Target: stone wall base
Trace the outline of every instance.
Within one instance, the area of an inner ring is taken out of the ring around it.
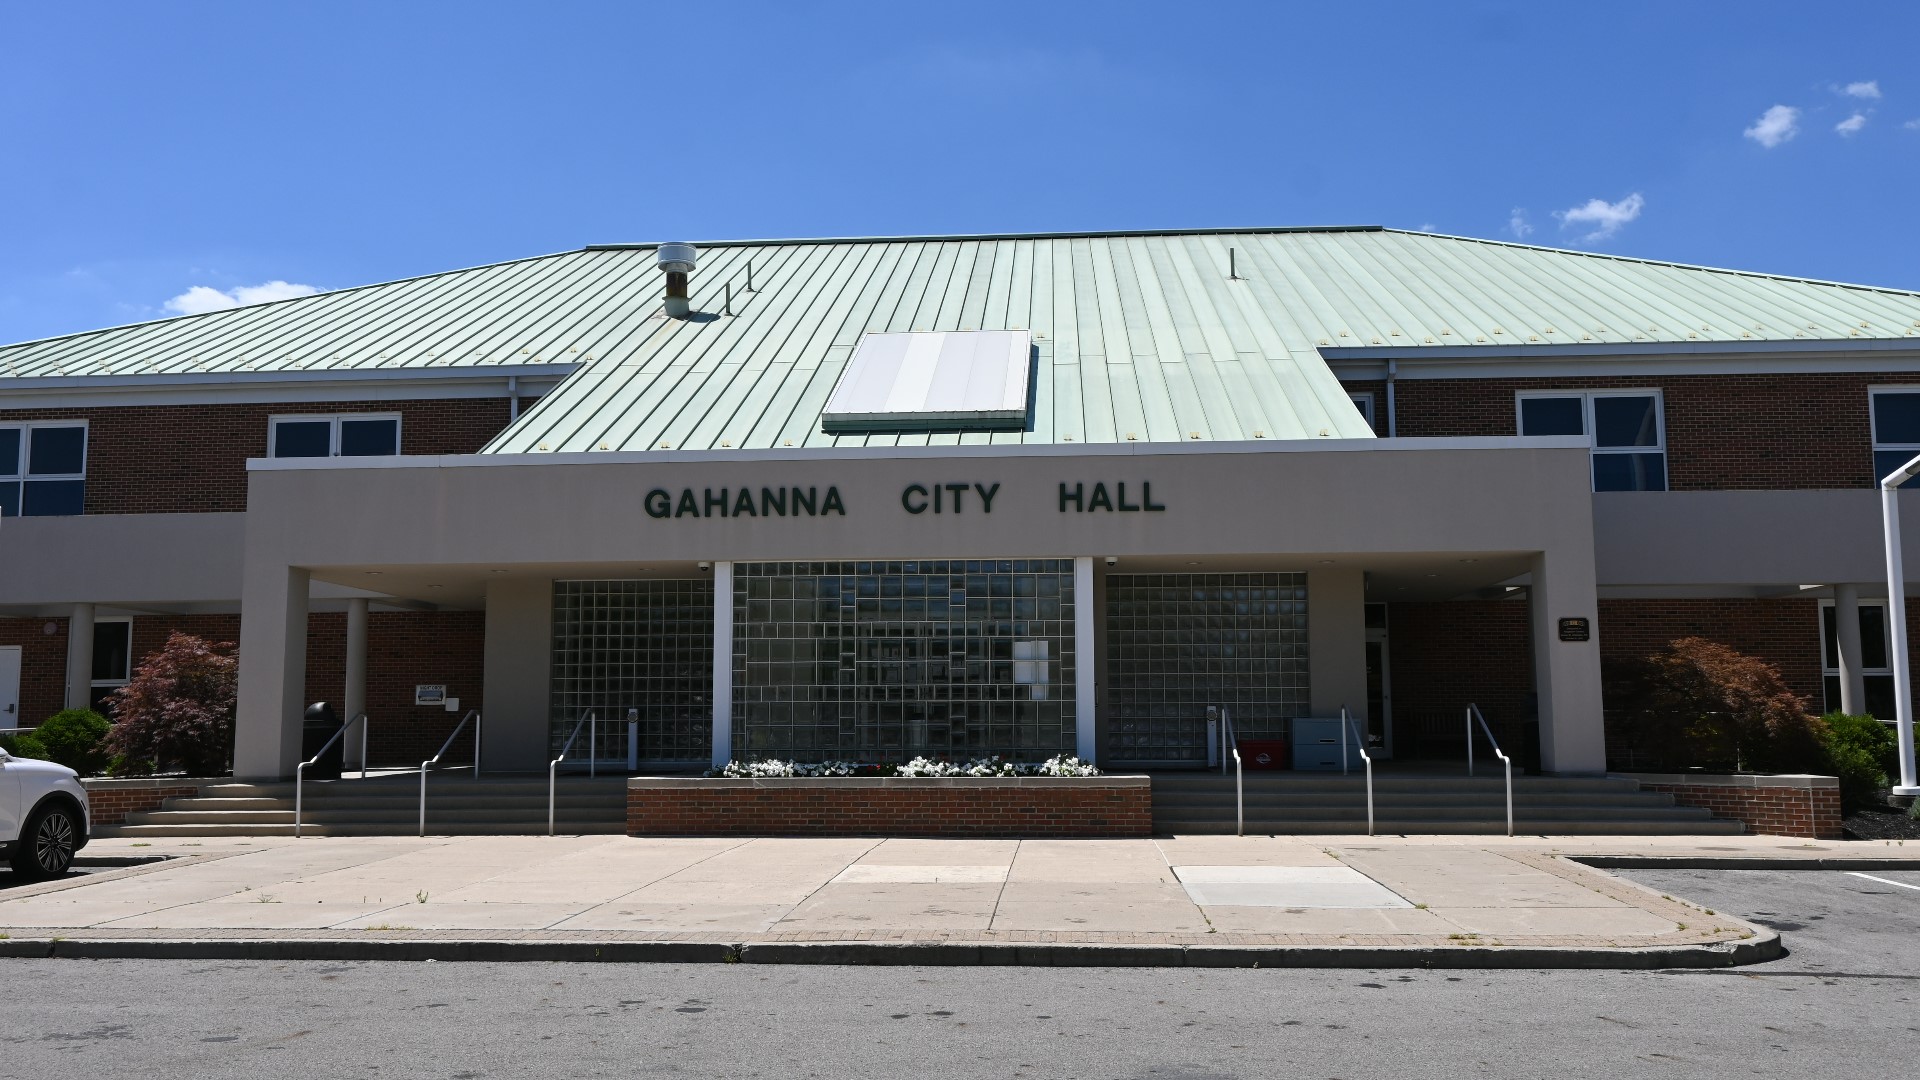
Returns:
[[[1084,778],[792,778],[730,779],[632,778],[628,786],[627,831],[632,836],[1143,837],[1152,834],[1151,787],[1147,776]]]
[[[1614,774],[1639,781],[1643,789],[1671,794],[1679,805],[1707,808],[1717,817],[1743,821],[1751,833],[1817,839],[1843,839],[1841,800],[1837,778],[1807,775],[1746,775]]]

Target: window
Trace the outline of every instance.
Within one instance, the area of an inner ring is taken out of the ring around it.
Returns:
[[[1920,453],[1920,389],[1876,389],[1870,391],[1873,448],[1874,482],[1877,487],[1880,479],[1892,473]],[[1913,486],[1918,480],[1908,480],[1902,487]]]
[[[132,622],[131,617],[108,617],[95,620],[93,632],[93,652],[90,698],[96,710],[106,712],[104,706],[109,695],[130,680],[132,656],[131,636]]]
[[[1861,659],[1864,687],[1864,711],[1876,717],[1891,720],[1894,716],[1894,680],[1890,661],[1891,649],[1884,601],[1860,601],[1859,608]],[[1823,686],[1826,710],[1836,710],[1842,707],[1838,647],[1836,635],[1836,608],[1831,600],[1822,602],[1821,617]]]
[[[87,425],[77,421],[0,425],[0,516],[54,516],[77,515],[83,513]]]
[[[1517,397],[1519,432],[1526,436],[1566,435],[1588,437],[1592,446],[1592,478],[1594,491],[1666,491],[1662,398],[1658,390],[1578,393],[1523,392]]]
[[[1356,392],[1350,392],[1349,395],[1355,406],[1371,429],[1378,432],[1378,426],[1375,422],[1374,403],[1374,397],[1372,393]]]
[[[396,414],[349,414],[332,416],[301,416],[273,417],[270,423],[269,456],[276,458],[303,458],[377,456],[392,456],[400,453],[400,417]]]

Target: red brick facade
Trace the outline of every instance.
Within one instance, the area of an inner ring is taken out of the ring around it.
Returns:
[[[199,795],[199,784],[169,779],[157,780],[88,780],[84,782],[91,825],[95,827],[124,825],[128,814],[158,810],[168,798],[189,798]]]
[[[67,641],[67,620],[63,618],[0,618],[0,645],[20,645],[22,667],[18,716],[0,718],[0,726],[35,726],[62,708],[65,696]]]
[[[509,424],[510,401],[501,398],[96,407],[63,409],[0,409],[0,421],[83,419],[88,422],[85,513],[94,514],[202,512],[238,512],[246,509],[246,459],[267,456],[269,417],[289,414],[400,413],[403,454],[463,454],[476,452]]]
[[[1614,376],[1482,379],[1400,379],[1395,382],[1397,435],[1405,437],[1511,436],[1517,433],[1516,392],[1544,390],[1660,389],[1663,394],[1669,488],[1679,490],[1862,488],[1873,486],[1868,387],[1914,381],[1886,373],[1794,373],[1767,375]],[[1375,392],[1382,433],[1385,429],[1384,384],[1378,381],[1348,381],[1349,390]]]
[[[635,836],[729,836],[1102,837],[1146,837],[1152,834],[1151,787],[1145,778],[1063,778],[1049,781],[986,779],[961,780],[849,779],[632,781],[628,790],[628,834]]]
[[[1710,809],[1715,817],[1744,821],[1753,834],[1823,839],[1844,839],[1841,797],[1837,786],[1803,786],[1789,778],[1779,778],[1779,784],[1769,784],[1770,777],[1726,777],[1727,783],[1661,783],[1642,778],[1642,789],[1672,794],[1679,805]]]

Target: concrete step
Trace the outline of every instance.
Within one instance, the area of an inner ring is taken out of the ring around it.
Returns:
[[[94,836],[122,838],[204,836],[212,837],[293,836],[294,828],[290,821],[284,824],[169,825],[163,824],[104,826],[95,831]],[[536,826],[454,823],[435,824],[430,817],[427,835],[542,835],[547,832],[544,819]],[[414,827],[398,828],[383,825],[351,824],[309,824],[301,830],[307,836],[390,836],[415,835]],[[558,835],[611,835],[625,833],[625,823],[562,821],[555,828]]]
[[[1576,806],[1670,806],[1675,804],[1672,795],[1656,792],[1546,793],[1536,792],[1523,794],[1515,792],[1515,807]],[[1505,806],[1504,792],[1376,792],[1376,805],[1448,805]],[[1313,794],[1247,791],[1244,805],[1281,807],[1299,805],[1364,805],[1366,797],[1364,790],[1345,792]],[[1223,791],[1153,791],[1153,802],[1156,807],[1231,806],[1236,802],[1231,788]]]
[[[1616,822],[1657,821],[1704,821],[1712,819],[1710,810],[1690,807],[1613,808],[1603,810],[1578,807],[1516,809],[1515,820]],[[1505,807],[1384,807],[1376,805],[1376,820],[1429,821],[1434,823],[1478,820],[1505,820]],[[1301,820],[1306,821],[1365,820],[1365,807],[1296,806],[1279,810],[1247,808],[1247,820]],[[1155,812],[1155,820],[1233,820],[1235,810],[1230,806],[1221,811],[1195,812],[1187,808],[1172,808]]]
[[[1514,831],[1526,835],[1649,835],[1712,836],[1745,834],[1744,824],[1733,820],[1603,822],[1599,821],[1545,821],[1517,818]],[[1498,835],[1506,833],[1504,820],[1484,822],[1437,822],[1422,820],[1376,819],[1375,833],[1381,835]],[[1366,824],[1364,819],[1343,821],[1319,821],[1292,819],[1247,820],[1246,833],[1252,835],[1326,834],[1341,835],[1366,834]],[[1155,819],[1155,832],[1162,834],[1232,834],[1235,830],[1231,818],[1223,822],[1217,819]]]
[[[235,810],[163,811],[129,813],[126,825],[167,825],[292,824],[295,816],[291,810]],[[536,823],[545,826],[548,811],[542,806],[519,808],[479,808],[437,811],[430,806],[427,817],[430,826],[435,822],[498,823],[502,825]],[[418,813],[399,815],[376,809],[331,809],[322,811],[308,808],[303,816],[305,821],[315,823],[387,824],[403,830],[417,829]],[[563,821],[603,821],[625,823],[624,810],[597,812],[589,808],[556,808],[556,819]]]
[[[1365,789],[1365,775],[1357,771],[1348,775],[1283,772],[1246,773],[1242,776],[1247,789],[1317,792]],[[1483,773],[1476,777],[1400,777],[1375,775],[1375,791],[1416,791],[1505,790],[1505,777],[1499,773]],[[1513,777],[1515,792],[1629,792],[1641,790],[1638,781],[1621,778],[1589,777]],[[1234,782],[1233,773],[1199,773],[1153,774],[1154,791],[1205,790],[1223,785],[1230,790]]]

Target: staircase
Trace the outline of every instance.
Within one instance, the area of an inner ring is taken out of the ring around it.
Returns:
[[[294,834],[294,784],[283,782],[205,785],[197,796],[169,798],[157,811],[129,813],[125,825],[100,827],[95,835],[125,837],[184,836],[290,836]],[[463,771],[428,775],[427,828],[428,835],[546,834],[548,821],[548,783],[546,775],[475,777]],[[419,834],[419,774],[410,773],[305,783],[303,835],[313,836],[376,836]],[[555,802],[557,834],[624,834],[626,817],[626,777],[560,777]]]
[[[1514,832],[1532,835],[1740,835],[1746,830],[1743,822],[1713,818],[1707,809],[1676,805],[1670,794],[1642,791],[1638,782],[1626,778],[1514,777]],[[1379,834],[1505,834],[1505,781],[1500,776],[1396,776],[1390,774],[1375,777],[1375,832]],[[1245,774],[1245,829],[1247,834],[1364,834],[1366,830],[1365,780],[1361,775],[1256,772]],[[1155,773],[1152,795],[1155,832],[1161,835],[1235,832],[1234,776],[1217,772]]]

